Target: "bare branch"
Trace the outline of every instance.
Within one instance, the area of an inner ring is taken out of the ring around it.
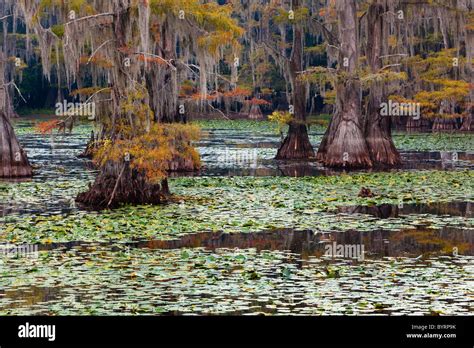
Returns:
[[[380,59],[393,57],[398,56],[408,56],[408,54],[401,53],[399,54],[393,54],[381,56],[379,57]]]
[[[87,104],[93,97],[99,93],[108,89],[110,89],[110,87],[107,87],[103,88],[99,90],[94,93],[87,99],[85,103]]]
[[[13,85],[20,96],[25,103],[27,103],[26,99],[23,96],[17,85],[16,85],[14,81],[10,81],[9,83],[4,84],[4,86],[6,86]]]
[[[234,84],[230,80],[219,74],[214,72],[207,72],[207,74],[212,75],[214,75],[227,82],[230,84]],[[181,61],[178,61],[182,64],[186,66],[192,71],[191,67],[198,69],[196,70],[200,70],[202,69],[198,66],[194,64],[187,64]],[[195,73],[194,70],[193,73]]]
[[[390,64],[388,65],[387,65],[381,68],[379,71],[382,71],[387,69],[393,67],[401,66],[401,64]]]
[[[263,46],[268,50],[269,50],[274,54],[278,56],[283,59],[284,59],[284,61],[288,63],[289,61],[289,59],[280,52],[273,47],[269,45],[265,42],[263,42],[259,44],[258,43],[257,47],[262,46]]]
[[[209,102],[208,101],[208,105],[214,110],[221,114],[225,119],[229,120],[231,119],[220,110],[216,108]]]
[[[92,15],[79,18],[72,20],[64,24],[67,27],[72,24],[85,20],[94,19],[99,17],[108,16],[112,16],[115,14],[113,13],[99,13],[101,14]],[[70,36],[66,35],[66,39],[65,46],[68,46],[69,44],[69,37]]]
[[[99,13],[101,14],[92,15],[78,18],[70,21],[64,24],[67,26],[74,23],[80,22],[80,21],[92,19],[104,16],[112,16],[115,14],[113,13]]]
[[[85,103],[81,104],[77,111],[75,112],[80,112],[85,106],[86,105],[87,105],[90,100],[99,93],[105,90],[109,89],[111,88],[107,87],[99,90],[94,93],[87,99]],[[62,122],[65,122],[72,118],[72,117],[76,115],[73,114],[71,115],[70,115]],[[102,100],[100,101],[104,101],[106,100]],[[112,100],[111,98],[110,100]]]
[[[176,71],[177,69],[174,65],[170,63],[171,62],[157,55],[149,53],[141,52],[136,52],[133,54],[137,55],[152,56],[150,57],[156,58],[166,63],[172,70]]]
[[[115,196],[118,186],[123,174],[126,167],[126,163],[125,162],[122,168],[115,184],[109,200],[107,206],[108,207],[111,205],[112,201]]]
[[[99,50],[108,43],[116,40],[113,39],[110,39],[106,41],[99,46],[92,54],[89,58],[86,65],[88,65],[91,61],[92,59]]]
[[[330,45],[335,47],[339,46],[339,44],[338,40],[326,26],[322,23],[317,20],[318,19],[314,17],[313,18],[312,17],[313,23],[317,24],[322,30],[323,35]]]
[[[114,99],[111,98],[107,98],[109,99],[103,99],[95,101],[95,103],[106,102],[112,101]]]

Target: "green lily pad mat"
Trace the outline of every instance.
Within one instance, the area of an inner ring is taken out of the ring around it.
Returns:
[[[79,248],[41,252],[38,259],[23,258],[4,260],[0,281],[0,315],[117,315],[198,314],[289,315],[358,314],[439,314],[452,315],[469,314],[472,305],[469,301],[472,292],[467,283],[472,277],[472,260],[467,257],[441,257],[436,259],[420,260],[404,258],[387,258],[379,260],[367,260],[359,265],[347,260],[328,261],[323,258],[311,258],[301,263],[296,255],[277,251],[257,252],[253,249],[219,249],[213,252],[200,249],[167,250],[127,249],[112,251],[108,248],[94,247],[85,250]]]
[[[1,218],[0,241],[31,243],[45,243],[57,241],[96,241],[146,239],[173,239],[185,234],[208,231],[241,232],[251,232],[279,228],[289,228],[328,231],[343,231],[351,229],[366,231],[377,229],[397,230],[414,226],[427,226],[433,228],[455,226],[468,229],[474,227],[474,219],[457,216],[439,216],[428,214],[411,214],[397,218],[381,219],[369,215],[337,214],[333,210],[341,206],[443,202],[474,200],[474,171],[415,171],[410,172],[370,173],[347,175],[296,178],[282,177],[197,177],[172,179],[170,183],[177,202],[161,206],[151,206],[125,207],[111,211],[96,212],[74,211],[68,215],[55,213],[39,215],[31,214],[19,216],[12,215]],[[1,184],[0,195],[2,199],[28,202],[29,197],[41,197],[48,200],[48,195],[39,183]],[[71,187],[64,183],[57,183],[60,187],[64,187],[71,200],[81,189],[80,185]],[[375,197],[362,198],[358,195],[362,187],[369,188]],[[53,193],[60,188],[49,182],[48,190]],[[82,182],[82,189],[86,189],[86,182]]]

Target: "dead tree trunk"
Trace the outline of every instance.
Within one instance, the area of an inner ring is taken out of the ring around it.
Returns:
[[[5,65],[6,63],[4,53],[0,51],[0,177],[5,177],[9,178],[18,177],[27,177],[32,176],[32,169],[27,158],[26,154],[21,147],[15,134],[13,127],[11,126],[7,112],[7,101],[8,95],[6,89],[7,87],[5,81]]]
[[[380,110],[381,104],[386,95],[385,83],[378,81],[374,81],[371,85],[368,99],[366,125],[365,135],[370,156],[373,164],[381,166],[393,166],[401,163],[401,157],[393,142],[391,132],[391,116],[380,116]],[[380,58],[384,53],[384,46],[383,42],[388,40],[385,34],[386,30],[383,16],[385,12],[383,5],[376,1],[370,5],[367,15],[368,26],[367,49],[367,60],[372,73],[378,73],[382,67],[382,63]]]
[[[361,86],[357,71],[359,54],[358,53],[359,42],[358,33],[357,4],[355,0],[349,1],[338,1],[337,6],[339,33],[340,41],[338,75],[336,86],[336,110],[320,146],[317,156],[318,161],[329,167],[354,168],[362,168],[371,167],[372,163],[364,136],[361,112]]]
[[[292,90],[292,101],[295,115],[294,119],[289,126],[288,134],[280,147],[277,153],[276,159],[281,160],[300,160],[313,158],[315,154],[309,139],[306,123],[306,89],[304,83],[298,77],[298,73],[303,71],[303,40],[304,40],[302,28],[299,24],[294,24],[293,29],[294,34],[293,41],[293,47],[291,57],[288,66],[290,79]],[[294,8],[299,8],[299,1],[297,0],[292,3]]]

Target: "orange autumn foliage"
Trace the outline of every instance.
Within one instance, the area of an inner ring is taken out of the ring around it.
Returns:
[[[217,92],[213,92],[213,93],[206,95],[204,99],[209,101],[213,101],[217,99],[221,94]],[[202,95],[199,93],[195,93],[190,96],[191,98],[192,99],[197,101],[202,99]]]
[[[250,100],[245,102],[253,105],[271,105],[271,103],[263,99],[259,99],[254,97]]]
[[[142,62],[151,63],[156,63],[162,65],[167,65],[167,63],[162,59],[157,57],[149,56],[143,54],[139,54],[138,56],[138,60]]]
[[[242,87],[238,87],[233,90],[223,93],[223,96],[232,98],[233,97],[247,97],[251,95],[252,93],[249,89],[241,88]]]
[[[101,146],[94,156],[94,161],[97,165],[102,166],[109,161],[118,162],[123,162],[126,155],[130,158],[130,167],[145,174],[150,182],[159,182],[167,176],[167,172],[178,167],[177,163],[185,163],[185,167],[192,169],[199,169],[201,164],[199,153],[195,150],[191,143],[200,139],[200,130],[197,126],[180,124],[154,124],[148,132],[130,139],[117,139],[113,141],[109,140],[102,141]]]
[[[53,130],[58,128],[62,122],[63,121],[59,120],[55,119],[57,120],[52,120],[48,121],[40,122],[35,125],[35,130],[40,133],[43,134],[48,134],[52,133]]]

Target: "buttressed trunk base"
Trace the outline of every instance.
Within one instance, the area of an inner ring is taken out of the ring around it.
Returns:
[[[374,165],[381,166],[388,166],[392,167],[401,164],[401,157],[399,153],[394,144],[390,134],[390,130],[386,131],[383,131],[379,124],[374,124],[373,128],[369,125],[368,135],[366,139],[372,161],[373,161]]]
[[[150,183],[144,174],[132,169],[128,163],[122,164],[120,163],[110,162],[105,165],[88,191],[78,195],[76,202],[95,209],[115,208],[122,204],[156,204],[163,203],[169,195],[169,187],[166,179],[162,180],[159,184]]]
[[[359,125],[352,120],[342,120],[336,127],[334,131],[327,135],[327,138],[322,143],[317,155],[317,160],[327,167],[351,169],[362,168],[369,168],[373,166],[369,156],[366,143]]]
[[[360,113],[360,83],[356,80],[350,79],[344,82],[340,82],[337,88],[337,108],[319,148],[317,156],[317,160],[327,167],[342,168],[368,168],[372,167],[372,162],[370,158],[366,141],[362,129]]]
[[[6,115],[2,112],[0,115],[0,177],[7,178],[29,177],[32,176],[32,169],[25,153],[19,144],[13,129]]]
[[[277,154],[276,159],[279,160],[302,160],[314,158],[315,154],[312,146],[310,142],[308,134],[306,125],[302,124],[290,124],[288,133],[284,141],[280,147]]]

